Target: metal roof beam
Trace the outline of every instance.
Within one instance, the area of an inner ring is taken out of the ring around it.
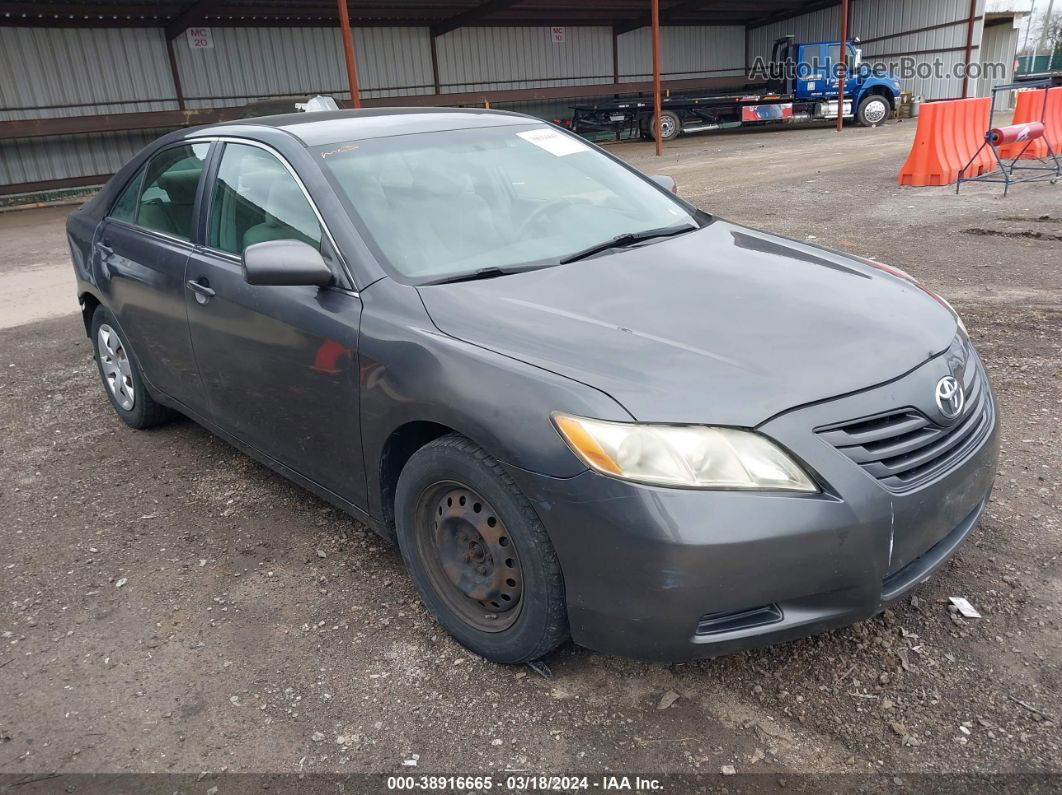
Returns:
[[[739,6],[732,2],[721,2],[713,0],[662,0],[660,10],[661,24],[677,24],[678,18],[691,17],[689,24],[745,24],[750,15],[760,12],[768,12],[776,10],[779,5],[778,0],[751,0]],[[650,25],[651,15],[643,12],[637,16],[614,25],[614,31],[619,35]]]
[[[451,17],[431,27],[431,36],[438,36],[454,31],[461,27],[479,22],[496,13],[517,5],[522,0],[487,0],[474,8]]]
[[[614,26],[614,33],[620,35],[651,24],[651,14],[643,13],[638,16],[624,22],[619,23]],[[668,2],[661,2],[661,22],[665,22],[670,13],[683,8],[702,5],[703,0],[672,0]]]
[[[195,26],[204,21],[207,15],[221,5],[223,0],[198,0],[191,4],[166,26],[165,31],[167,40],[172,40],[184,32],[187,28]]]
[[[747,28],[758,28],[777,22],[785,21],[805,14],[831,7],[841,5],[842,0],[821,0],[817,2],[806,2],[802,4],[798,3],[751,21],[747,24]]]

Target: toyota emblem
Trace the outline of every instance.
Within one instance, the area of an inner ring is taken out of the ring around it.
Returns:
[[[956,418],[962,413],[965,403],[965,394],[961,383],[953,376],[949,375],[941,379],[936,385],[935,394],[936,403],[941,413],[945,419],[952,420]]]

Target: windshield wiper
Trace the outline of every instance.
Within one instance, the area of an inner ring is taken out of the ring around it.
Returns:
[[[420,283],[422,286],[446,284],[487,279],[494,278],[519,271],[508,271],[494,266],[477,269],[471,272]]]
[[[561,259],[559,264],[568,264],[612,249],[629,247],[635,244],[658,238],[675,236],[699,229],[701,227],[691,224],[665,227],[620,235],[598,244],[594,245]]]

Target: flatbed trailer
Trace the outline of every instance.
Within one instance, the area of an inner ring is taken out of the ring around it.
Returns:
[[[866,126],[876,126],[889,117],[899,103],[900,85],[892,75],[879,73],[862,64],[862,51],[852,42],[845,42],[845,59],[841,59],[841,42],[796,43],[792,35],[775,41],[769,64],[757,63],[766,69],[768,80],[757,83],[746,82],[732,88],[699,96],[670,96],[662,99],[660,125],[662,139],[669,140],[683,133],[743,126],[835,119],[839,113]],[[574,106],[569,126],[574,132],[586,135],[606,133],[652,138],[656,129],[653,97],[642,96]],[[843,102],[839,103],[842,73],[845,79]]]
[[[832,119],[837,119],[837,100],[799,99],[789,94],[754,93],[743,92],[701,96],[664,98],[661,104],[662,140],[671,140],[680,134],[744,126]],[[654,103],[652,97],[638,97],[623,100],[572,106],[571,131],[581,134],[612,133],[619,137],[653,138]],[[852,100],[846,99],[844,106],[844,117],[853,117]]]

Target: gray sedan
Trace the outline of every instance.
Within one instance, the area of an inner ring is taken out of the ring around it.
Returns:
[[[67,223],[79,297],[106,395],[126,425],[147,429],[181,413],[397,542],[425,605],[458,641],[493,661],[512,663],[537,659],[569,638],[593,649],[643,658],[688,659],[801,636],[869,617],[928,578],[972,531],[989,498],[998,452],[996,413],[988,379],[962,323],[948,304],[901,270],[728,223],[681,200],[667,178],[648,178],[574,135],[523,115],[475,110],[382,110],[277,116],[174,132],[142,151]]]

